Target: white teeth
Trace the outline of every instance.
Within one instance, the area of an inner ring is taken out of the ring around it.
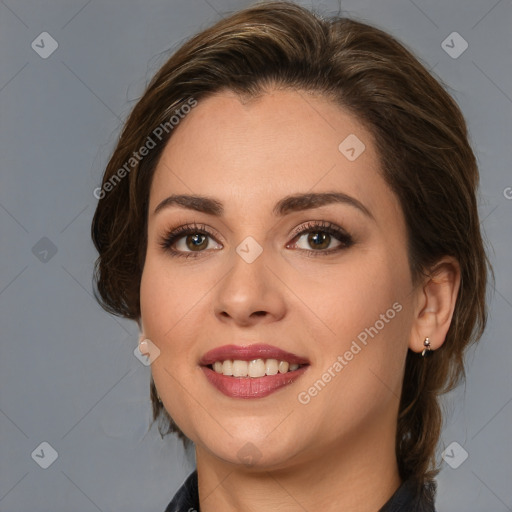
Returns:
[[[219,372],[218,370],[218,373],[222,373],[227,376],[232,376],[233,374],[233,361],[231,360],[227,360],[222,363],[223,362],[220,362],[220,366],[221,368]]]
[[[275,359],[268,359],[266,360],[265,371],[266,375],[274,375],[278,373],[278,361]]]
[[[215,361],[212,366],[215,372],[226,376],[243,377],[251,377],[255,378],[262,377],[266,375],[273,375],[286,373],[290,371],[296,371],[301,365],[294,363],[289,363],[286,361],[279,361],[275,359],[256,359],[249,361],[235,360]]]
[[[234,360],[233,363],[233,376],[236,377],[246,377],[248,374],[248,361]]]
[[[288,371],[289,367],[289,363],[285,361],[280,361],[278,367],[279,373],[285,373]]]
[[[261,377],[265,375],[265,361],[262,359],[257,359],[250,362],[248,366],[248,376],[253,377]]]

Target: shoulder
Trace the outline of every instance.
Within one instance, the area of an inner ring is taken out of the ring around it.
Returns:
[[[411,479],[406,481],[402,484],[388,501],[378,512],[409,512],[413,510],[416,512],[436,512],[435,505],[436,484],[433,480],[420,485],[416,480]]]
[[[199,512],[199,498],[198,491],[197,470],[194,470],[187,478],[180,488],[178,490],[164,512]]]

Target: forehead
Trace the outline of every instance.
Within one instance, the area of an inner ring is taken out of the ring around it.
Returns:
[[[360,199],[371,209],[375,202],[387,201],[396,207],[396,200],[381,176],[379,159],[370,133],[353,115],[325,98],[302,91],[275,90],[247,101],[230,91],[224,91],[200,100],[195,108],[180,122],[164,150],[154,174],[150,197],[150,209],[170,194],[203,194],[227,200],[226,212],[229,213],[229,202],[238,210],[254,205],[273,204],[275,199],[293,193],[318,192],[337,190]]]

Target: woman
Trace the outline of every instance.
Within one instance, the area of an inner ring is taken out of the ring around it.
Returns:
[[[151,361],[154,420],[168,421],[168,431],[195,445],[197,466],[166,510],[294,510],[434,511],[436,452],[442,418],[437,397],[453,387],[463,375],[463,350],[482,335],[486,319],[485,291],[488,263],[480,234],[476,198],[478,172],[461,111],[443,88],[399,42],[376,28],[345,18],[323,19],[292,3],[261,3],[224,19],[186,42],[157,73],[131,114],[105,172],[91,232],[99,253],[96,275],[98,298],[107,311],[135,320],[141,329],[140,349]]]

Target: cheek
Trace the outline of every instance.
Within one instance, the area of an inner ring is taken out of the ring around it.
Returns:
[[[196,342],[205,337],[206,322],[210,321],[212,291],[219,274],[213,270],[202,270],[192,265],[178,264],[165,255],[159,254],[155,251],[148,250],[145,266],[141,277],[140,296],[141,313],[144,333],[160,350],[160,356],[152,365],[153,374],[163,367],[182,378],[187,374],[196,370],[199,356],[199,349]]]
[[[193,287],[190,287],[184,273],[170,273],[167,265],[160,259],[148,254],[141,280],[140,293],[140,299],[142,322],[144,329],[144,334],[160,348],[162,361],[168,358],[174,359],[173,352],[182,353],[177,345],[181,337],[177,335],[184,325],[191,325],[186,321],[186,316],[194,299]]]
[[[363,367],[361,372],[354,373],[353,378],[358,381],[374,374],[383,379],[391,389],[395,389],[401,382],[401,370],[408,340],[408,327],[410,323],[410,310],[408,306],[410,298],[410,288],[407,267],[398,255],[380,253],[379,257],[367,259],[361,258],[360,264],[352,268],[350,279],[351,289],[343,292],[344,307],[340,308],[338,315],[338,332],[343,332],[343,342],[347,351],[356,346],[351,350],[356,351],[358,345],[362,350],[356,357]],[[377,385],[379,378],[369,379]]]
[[[172,329],[174,325],[184,318],[193,305],[199,301],[201,294],[205,292],[198,287],[193,278],[194,273],[186,270],[172,270],[177,266],[171,264],[165,256],[159,255],[149,249],[141,279],[140,292],[141,310],[144,328],[148,331],[147,334],[161,335]]]
[[[334,372],[336,376],[329,385],[330,391],[324,394],[325,406],[336,402],[342,407],[348,404],[364,416],[368,411],[383,406],[400,393],[408,336],[411,326],[410,287],[407,263],[401,256],[376,251],[360,251],[352,258],[347,258],[345,262],[315,274],[315,279],[302,279],[301,289],[297,289],[297,296],[306,297],[310,321],[319,327],[313,335],[316,347],[317,369],[313,378],[309,379],[312,383],[326,372]],[[303,276],[307,274],[303,268]]]
[[[339,340],[341,346],[378,322],[379,331],[385,332],[393,324],[398,324],[393,320],[398,316],[392,306],[397,302],[401,303],[408,292],[407,273],[401,271],[401,264],[396,264],[391,257],[375,251],[365,251],[359,250],[336,264],[322,267],[318,265],[313,274],[307,264],[296,266],[286,281],[292,283],[295,294],[302,299],[308,310],[304,311],[326,336],[325,341],[332,344],[333,338]],[[379,317],[384,314],[384,321]]]
[[[147,256],[141,279],[140,292],[140,301],[142,321],[146,336],[150,338],[157,338],[157,334],[162,328],[162,323],[165,317],[167,298],[167,291],[176,283],[169,283],[168,280],[162,278],[160,267],[150,255]],[[172,321],[172,318],[167,317],[170,325]]]
[[[197,413],[193,406],[194,402],[188,392],[184,392],[199,376],[195,374],[196,368],[195,353],[187,348],[196,335],[194,329],[201,329],[201,325],[191,320],[195,310],[192,306],[197,303],[200,297],[199,292],[205,292],[191,285],[186,273],[170,272],[168,264],[157,257],[148,254],[141,280],[140,295],[142,321],[145,335],[159,348],[160,354],[151,365],[152,377],[166,409],[180,428],[193,437],[193,426],[199,420],[194,418]]]

